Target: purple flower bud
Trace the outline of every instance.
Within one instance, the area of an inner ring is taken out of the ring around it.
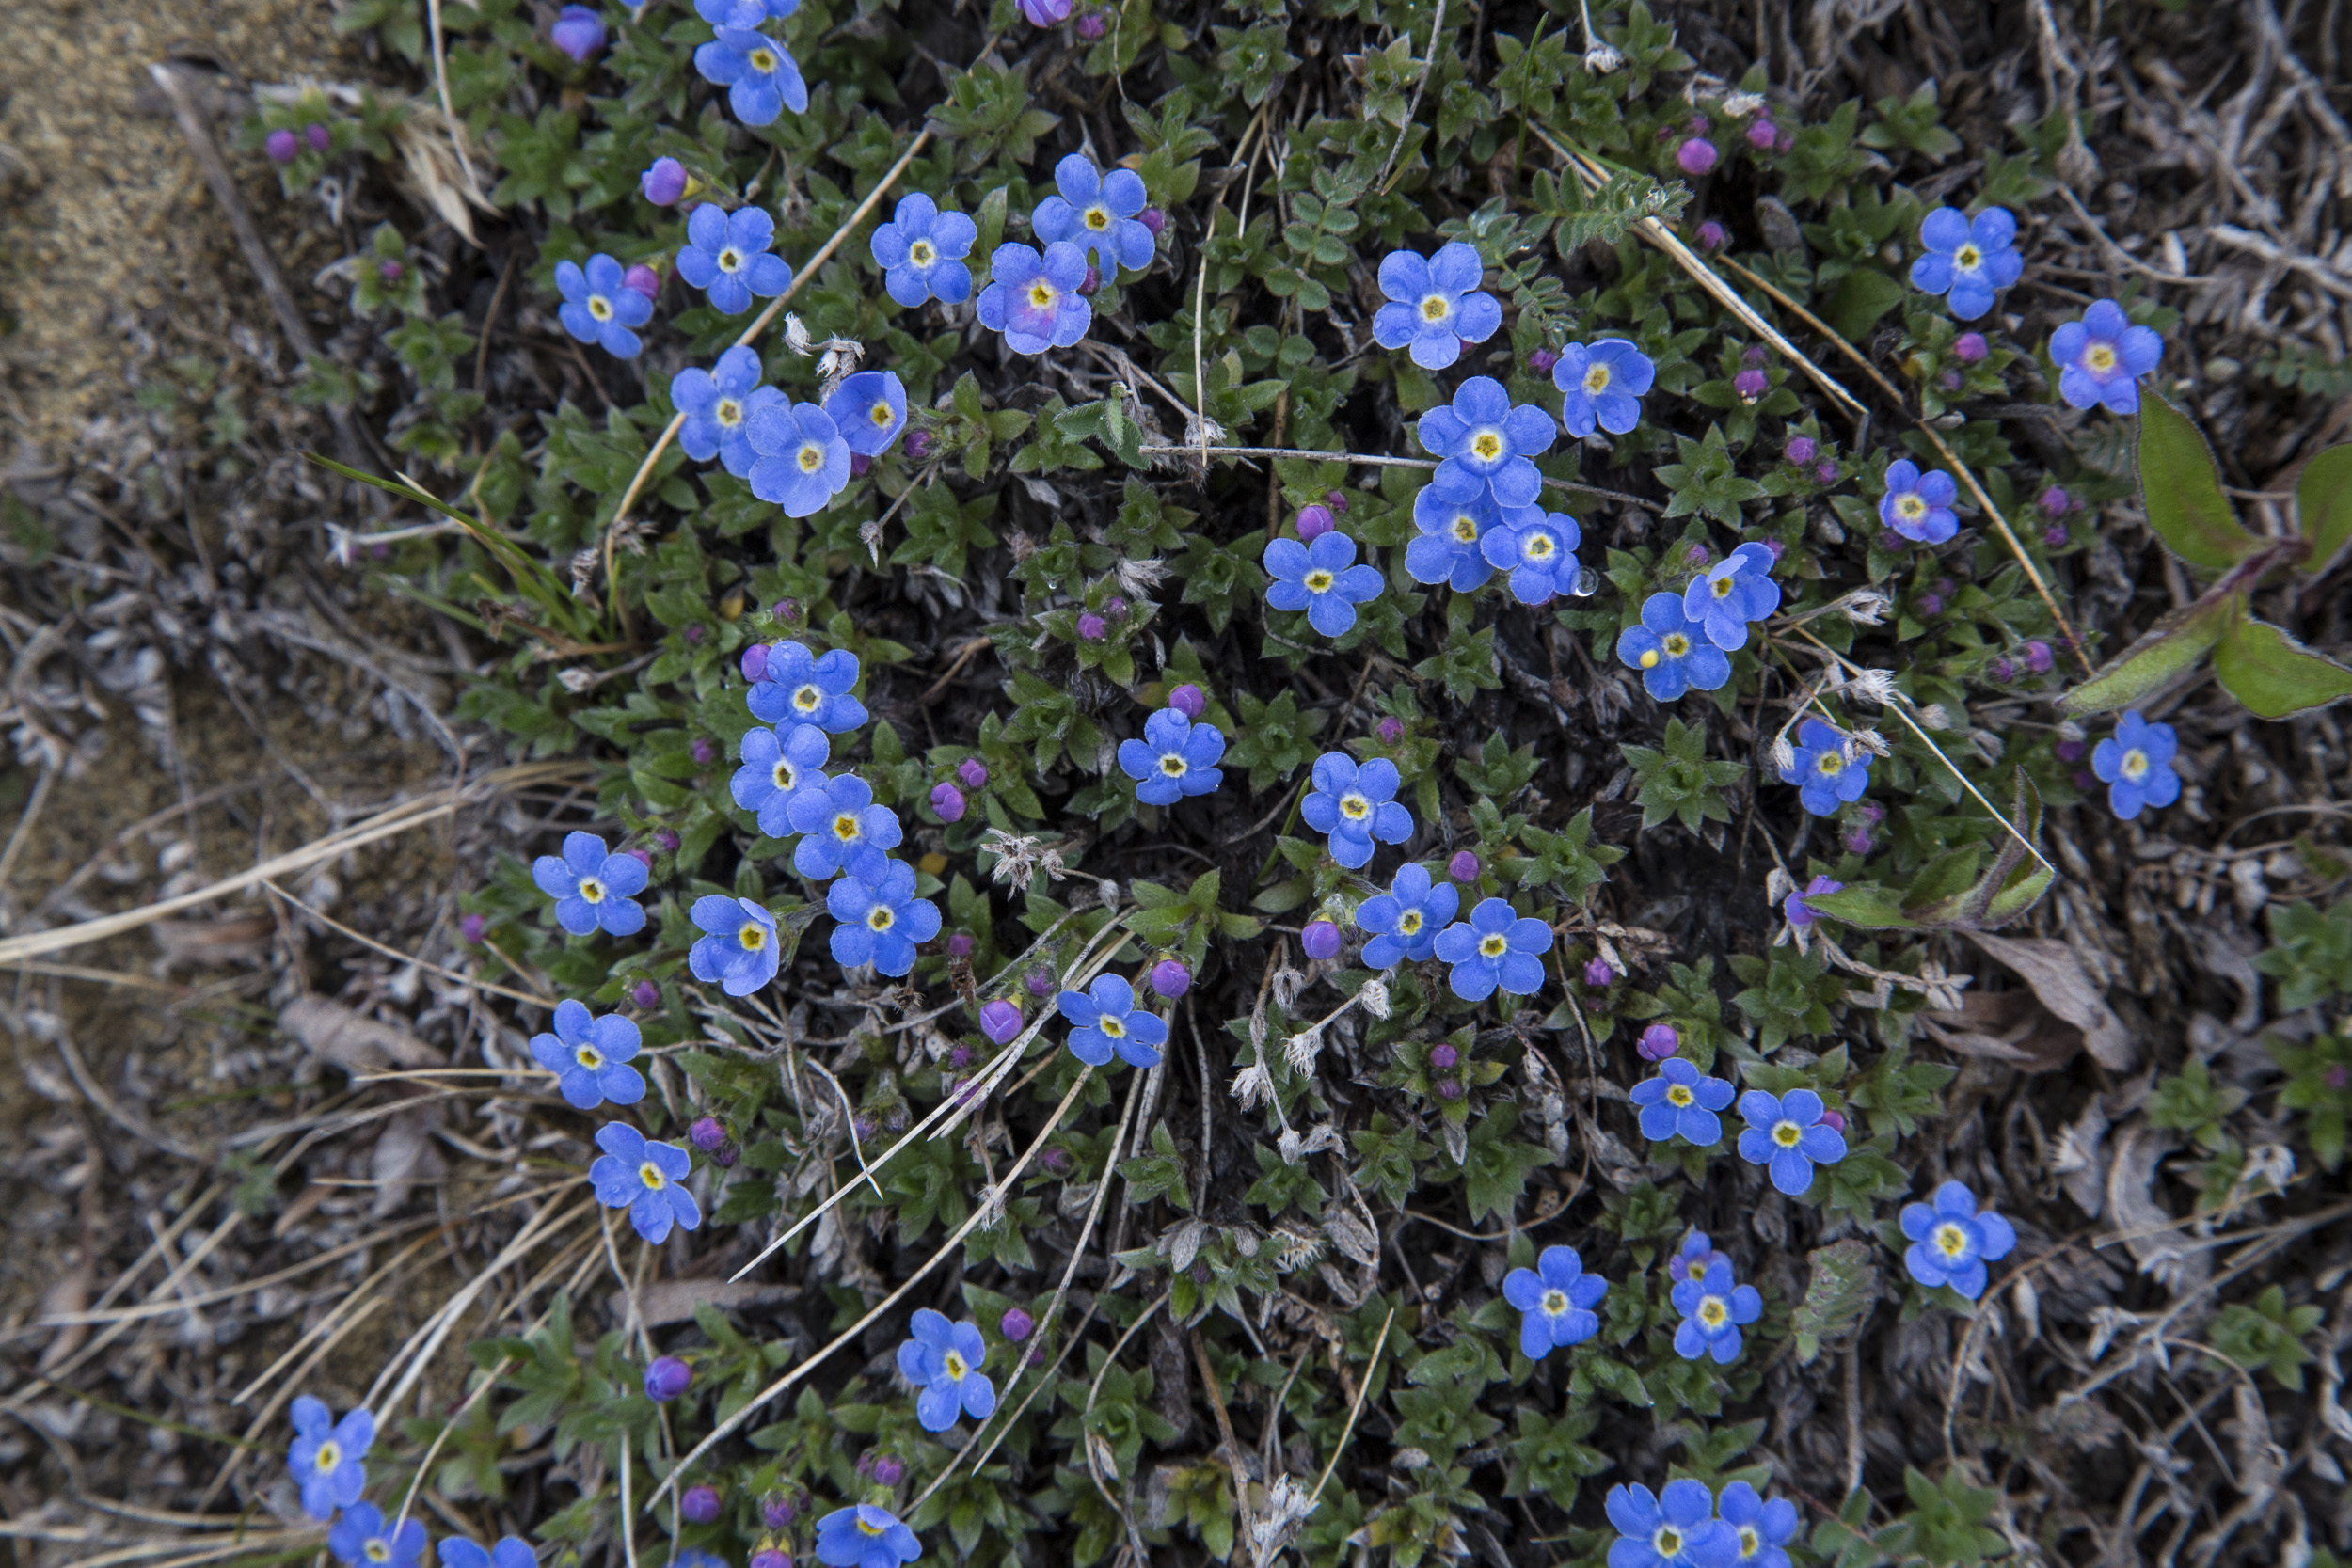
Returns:
[[[1759,343],[1751,343],[1742,352],[1741,359],[1744,367],[1753,369],[1764,366],[1770,358],[1768,348]]]
[[[2055,517],[2062,515],[2072,509],[2074,504],[2073,498],[2065,489],[2054,485],[2045,489],[2037,499],[2037,503],[2045,515]]]
[[[978,1016],[981,1032],[992,1042],[1001,1045],[1009,1042],[1019,1034],[1024,1025],[1024,1016],[1019,1006],[1009,999],[995,999],[982,1005]]]
[[[1873,802],[1865,801],[1856,809],[1855,816],[1865,823],[1874,827],[1884,819],[1885,814],[1884,808]]]
[[[674,1356],[661,1356],[652,1361],[646,1368],[644,1378],[644,1391],[648,1399],[658,1403],[670,1402],[684,1393],[692,1382],[692,1370],[685,1361]],[[716,1498],[713,1493],[714,1512]]]
[[[1394,745],[1403,738],[1405,726],[1395,716],[1384,716],[1376,727],[1375,732],[1382,744]]]
[[[930,793],[930,804],[943,822],[951,824],[961,821],[966,813],[966,798],[954,783],[943,782],[933,786]]]
[[[1711,219],[1701,223],[1698,227],[1695,236],[1699,248],[1709,252],[1720,251],[1728,244],[1729,238],[1728,232],[1721,223]]]
[[[717,1518],[721,1506],[720,1497],[716,1488],[709,1485],[699,1485],[687,1489],[679,1500],[679,1513],[690,1522],[700,1524],[711,1522]]]
[[[904,1478],[904,1464],[896,1457],[885,1455],[877,1459],[874,1465],[874,1478],[882,1486],[895,1486]]]
[[[680,846],[679,836],[674,832],[666,828],[655,830],[654,839],[665,852],[675,852]]]
[[[632,984],[630,994],[631,1000],[640,1009],[649,1009],[660,1004],[660,993],[659,989],[652,981],[641,979]]]
[[[1750,146],[1759,152],[1770,151],[1775,146],[1776,130],[1770,119],[1758,118],[1746,128],[1745,136]]]
[[[2329,1068],[2325,1080],[2328,1088],[2340,1092],[2352,1085],[2352,1069],[2344,1064],[2337,1064]]]
[[[1814,470],[1817,482],[1824,485],[1832,484],[1837,482],[1840,470],[1836,461],[1825,458],[1819,463]]]
[[[1915,601],[1915,607],[1922,615],[1932,616],[1940,613],[1944,607],[1944,600],[1942,595],[1931,591],[1919,595]]]
[[[699,644],[707,634],[706,629],[700,623],[691,623],[681,629],[683,638],[689,644]]]
[[[1841,1133],[1846,1132],[1848,1125],[1846,1117],[1839,1111],[1824,1108],[1820,1118],[1820,1123],[1830,1127]]]
[[[2069,542],[2070,534],[2065,524],[2053,521],[2042,531],[2042,538],[2046,547],[2055,549],[2063,546]]]
[[[879,1129],[879,1123],[869,1115],[861,1113],[852,1117],[852,1129],[860,1141],[871,1139]]]
[[[1779,562],[1785,554],[1787,547],[1784,542],[1777,539],[1767,539],[1762,542],[1771,554],[1775,564]]]
[[[871,470],[873,459],[866,453],[851,452],[850,457],[850,473],[852,477],[862,477]]]
[[[1058,1147],[1049,1147],[1039,1155],[1040,1162],[1052,1175],[1066,1175],[1073,1168],[1073,1161],[1067,1150]]]
[[[1106,634],[1107,625],[1102,616],[1087,611],[1078,617],[1076,628],[1081,639],[1089,641],[1099,641]]]
[[[1125,617],[1130,608],[1127,601],[1121,596],[1114,595],[1105,600],[1102,610],[1107,619],[1114,621],[1121,620]]]
[[[1874,835],[1868,827],[1857,824],[1847,829],[1841,836],[1840,843],[1848,852],[1858,855],[1867,855],[1871,852],[1875,842]]]
[[[1948,575],[1937,578],[1933,584],[1934,592],[1947,599],[1956,593],[1956,583]]]
[[[1797,927],[1810,927],[1819,917],[1805,901],[1806,896],[1835,893],[1842,890],[1844,885],[1826,877],[1814,877],[1802,893],[1791,893],[1784,901],[1784,911],[1791,926]]]
[[[1056,974],[1050,967],[1041,964],[1032,968],[1025,976],[1025,985],[1033,997],[1041,998],[1054,995],[1058,989]]]
[[[1035,1322],[1029,1313],[1018,1307],[1006,1309],[1000,1320],[1000,1334],[1009,1342],[1017,1344],[1025,1341],[1034,1331]]]
[[[1439,1081],[1435,1085],[1436,1091],[1439,1098],[1447,1101],[1458,1101],[1463,1097],[1464,1089],[1462,1083],[1457,1079],[1448,1077]]]
[[[862,1479],[871,1479],[875,1456],[870,1451],[860,1455],[855,1465],[855,1473]]]
[[[302,133],[303,140],[311,150],[325,152],[329,150],[332,138],[329,127],[323,123],[314,121],[304,125]]]
[[[675,158],[664,157],[657,160],[641,174],[641,193],[647,201],[658,206],[671,206],[684,195],[689,180],[686,168]]]
[[[1716,165],[1719,154],[1713,143],[1700,136],[1693,136],[1682,142],[1677,152],[1677,164],[1687,176],[1699,177],[1708,174]]]
[[[1787,127],[1781,127],[1777,129],[1772,150],[1777,153],[1785,154],[1792,149],[1794,140],[1794,133]]]
[[[1155,206],[1147,206],[1137,218],[1156,240],[1164,232],[1167,223],[1167,217],[1164,212]]]
[[[1154,964],[1149,973],[1149,980],[1152,990],[1162,997],[1171,1000],[1179,999],[1187,992],[1192,983],[1191,972],[1185,964],[1174,958],[1166,958]]]
[[[716,751],[707,738],[697,736],[691,746],[691,755],[697,766],[708,766],[716,760]]]
[[[1076,28],[1080,38],[1089,41],[1098,40],[1105,35],[1107,28],[1106,21],[1098,13],[1090,12],[1078,18]]]
[[[607,30],[599,14],[589,6],[566,5],[550,30],[550,41],[578,63],[584,63],[603,49],[607,40]]]
[[[1793,465],[1802,467],[1814,462],[1819,451],[1817,442],[1810,436],[1799,435],[1789,437],[1784,448],[1784,459]]]
[[[1089,294],[1099,290],[1101,279],[1098,267],[1090,262],[1079,286],[1079,292],[1083,294]]]
[[[1336,526],[1335,519],[1329,510],[1324,506],[1311,504],[1301,509],[1297,515],[1295,524],[1298,536],[1302,542],[1311,543],[1324,534],[1332,531]]]
[[[1974,331],[1962,334],[1953,341],[1952,350],[1953,356],[1963,363],[1971,364],[1983,360],[1989,354],[1989,344],[1983,334]]]
[[[1324,503],[1335,514],[1343,514],[1348,510],[1349,502],[1343,492],[1335,489],[1327,493]]]
[[[975,947],[975,939],[968,931],[957,931],[948,936],[946,947],[949,956],[956,958],[969,958]]]
[[[1705,567],[1711,556],[1707,546],[1702,544],[1694,543],[1688,546],[1684,552],[1684,561],[1687,565],[1693,567]]]
[[[1448,862],[1448,873],[1454,881],[1467,883],[1478,878],[1481,869],[1479,857],[1472,851],[1464,849],[1454,853]]]
[[[1605,960],[1597,957],[1588,961],[1584,967],[1583,977],[1588,988],[1598,990],[1608,988],[1616,978],[1615,970]]]
[[[1205,711],[1208,699],[1197,684],[1186,683],[1178,686],[1168,692],[1167,700],[1169,707],[1184,714],[1189,720],[1198,721]]]
[[[1549,375],[1561,357],[1557,353],[1548,348],[1539,347],[1527,355],[1526,363],[1530,372],[1538,376]]]
[[[2026,643],[2022,649],[2026,669],[2033,674],[2046,674],[2054,666],[2054,655],[2048,643],[2038,639]]]
[[[1958,371],[1947,369],[1940,373],[1937,379],[1940,387],[1947,392],[1959,392],[1964,385],[1964,379]]]
[[[1769,389],[1769,378],[1762,369],[1743,369],[1734,378],[1734,390],[1745,403],[1752,404],[1763,397]]]
[[[771,612],[774,618],[787,625],[799,624],[805,612],[805,607],[797,598],[787,597],[776,601]]]
[[[1432,1068],[1442,1071],[1453,1069],[1459,1060],[1459,1052],[1452,1043],[1441,1042],[1431,1049],[1428,1054],[1429,1063]]]
[[[719,1148],[711,1152],[712,1163],[723,1169],[732,1169],[739,1160],[741,1151],[737,1142],[730,1138],[722,1143]]]
[[[300,145],[296,133],[290,129],[280,128],[270,132],[264,139],[263,150],[271,161],[282,165],[290,163],[298,155]]]
[[[1330,921],[1319,919],[1307,924],[1301,934],[1302,949],[1311,959],[1327,960],[1336,958],[1343,944],[1343,937],[1338,927]]]
[[[2015,666],[2010,658],[2002,657],[1994,658],[1988,668],[1988,673],[1994,682],[2006,685],[2015,677]]]
[[[969,1068],[975,1059],[975,1054],[972,1048],[960,1043],[951,1048],[947,1058],[950,1068],[960,1069]]]
[[[1637,1053],[1646,1061],[1659,1062],[1677,1054],[1681,1043],[1678,1032],[1673,1025],[1666,1023],[1654,1023],[1645,1029],[1637,1043]]]
[[[652,865],[653,857],[651,852],[641,847],[634,847],[624,852],[638,860],[649,871]]]
[[[920,461],[929,457],[936,446],[936,437],[930,431],[918,430],[908,434],[904,444],[908,457],[912,460]]]
[[[792,1497],[779,1491],[768,1494],[762,1500],[762,1520],[770,1530],[781,1530],[792,1522],[798,1512]]]
[[[770,656],[770,649],[765,643],[754,643],[743,650],[739,662],[740,671],[746,680],[755,682],[763,679]]]
[[[990,778],[989,769],[977,756],[969,756],[957,766],[957,777],[965,789],[976,792],[984,788]]]
[[[707,1152],[716,1149],[725,1140],[727,1133],[722,1123],[716,1117],[705,1116],[692,1122],[689,1131],[690,1141],[698,1149]]]
[[[2095,789],[2098,782],[2093,772],[2089,769],[2076,769],[2072,776],[2072,783],[2076,789],[2086,792],[2090,792]]]
[[[753,1553],[748,1561],[747,1568],[792,1568],[793,1560],[787,1553],[776,1547],[768,1547]]]
[[[2054,755],[2062,762],[2070,764],[2079,762],[2086,753],[2088,742],[2078,739],[2060,739],[2053,747]]]
[[[1689,135],[1696,136],[1704,135],[1711,129],[1711,121],[1705,115],[1693,113],[1685,120],[1684,129]]]
[[[486,918],[479,913],[469,913],[461,918],[460,932],[462,940],[469,944],[478,944],[483,941],[486,928]]]
[[[623,279],[624,286],[639,293],[649,301],[658,300],[661,285],[661,276],[649,265],[636,263],[626,269]]]

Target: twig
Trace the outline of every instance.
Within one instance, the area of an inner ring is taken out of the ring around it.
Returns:
[[[551,1011],[559,1005],[555,999],[508,988],[457,972],[407,953],[368,936],[314,909],[270,879],[262,879],[262,888],[335,931],[375,951],[453,981]],[[491,1069],[498,1076],[514,1076],[501,1069]]]
[[[1375,467],[1403,467],[1434,470],[1441,465],[1436,460],[1352,452],[1337,452],[1280,447],[1141,445],[1137,450],[1141,455],[1194,455],[1205,462],[1208,456],[1291,458]],[[1637,496],[1574,482],[1547,477],[1542,481],[1547,487],[1598,496],[1644,507],[1656,504]]]
[[[1434,73],[1435,54],[1445,19],[1447,0],[1437,0],[1432,24],[1432,30],[1422,64],[1404,121],[1399,128],[1397,136],[1372,184],[1386,194],[1388,178],[1398,158],[1417,114],[1430,78]]]
[[[1380,1355],[1385,1351],[1387,1338],[1398,1308],[1392,1306],[1390,1309],[1358,1389],[1338,1444],[1308,1499],[1308,1509],[1311,1511],[1346,1449],[1372,1386]]]

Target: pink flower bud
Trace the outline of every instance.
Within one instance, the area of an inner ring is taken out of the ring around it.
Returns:
[[[1695,178],[1708,174],[1717,164],[1719,153],[1713,143],[1701,136],[1693,136],[1682,142],[1677,152],[1677,164],[1685,174]]]
[[[787,597],[776,601],[771,612],[774,618],[787,625],[798,624],[805,614],[805,607],[796,598]]]
[[[1107,28],[1104,19],[1098,13],[1089,12],[1078,19],[1076,29],[1081,39],[1090,41],[1098,40],[1105,35]]]
[[[1734,390],[1745,403],[1753,404],[1762,398],[1769,389],[1769,377],[1761,369],[1743,369],[1734,378]]]
[[[669,1402],[685,1392],[692,1381],[691,1368],[684,1360],[672,1356],[661,1356],[649,1363],[644,1375],[644,1387],[648,1399],[658,1403]]]
[[[299,153],[300,144],[296,134],[291,129],[280,128],[270,132],[264,139],[263,150],[272,162],[282,165],[291,163]]]
[[[1324,506],[1311,504],[1301,509],[1296,517],[1296,528],[1299,539],[1307,544],[1333,531],[1336,526],[1335,520],[1329,510]]]
[[[2042,531],[2042,539],[2046,546],[2053,549],[2062,547],[2069,542],[2070,534],[2065,523],[2052,522]]]
[[[1770,119],[1759,118],[1748,125],[1744,134],[1749,145],[1758,152],[1770,152],[1775,144],[1776,133],[1775,128]]]
[[[653,837],[664,852],[675,852],[680,846],[679,836],[674,832],[666,828],[657,829]]]
[[[1024,1025],[1024,1016],[1018,1005],[1008,999],[994,999],[983,1005],[979,1012],[979,1025],[984,1037],[995,1044],[1007,1044],[1019,1034]]]
[[[1301,934],[1301,947],[1311,959],[1328,960],[1338,957],[1343,940],[1339,928],[1332,921],[1320,919],[1307,924]]]
[[[2047,673],[2054,666],[2054,656],[2050,645],[2045,641],[2035,640],[2025,643],[2023,650],[2026,670],[2035,674]]]
[[[469,913],[462,918],[460,925],[461,939],[470,944],[478,944],[483,941],[486,928],[485,917],[479,913]]]
[[[975,940],[969,932],[958,931],[949,935],[946,942],[946,951],[951,958],[968,959],[975,948]]]
[[[1207,701],[1200,687],[1190,682],[1178,686],[1168,692],[1167,701],[1169,707],[1184,714],[1188,720],[1198,721],[1205,711]]]
[[[1167,958],[1155,963],[1148,974],[1152,989],[1162,997],[1171,1000],[1181,998],[1189,990],[1193,977],[1187,966],[1174,958]]]
[[[1449,859],[1448,873],[1454,881],[1467,883],[1473,880],[1479,876],[1481,867],[1479,857],[1472,851],[1465,849],[1456,852]]]
[[[1922,615],[1932,616],[1940,613],[1944,607],[1944,597],[1940,594],[1930,591],[1919,595],[1915,601],[1915,606]]]
[[[1815,469],[1815,476],[1819,483],[1826,485],[1836,483],[1839,477],[1839,467],[1835,460],[1825,458],[1819,463]]]
[[[1385,744],[1393,745],[1402,739],[1404,733],[1404,724],[1395,716],[1385,716],[1376,727],[1377,737]]]
[[[950,824],[961,821],[966,813],[966,798],[953,783],[943,782],[933,787],[930,793],[930,803],[942,821]]]
[[[1801,435],[1789,437],[1784,448],[1784,459],[1793,465],[1801,467],[1813,462],[1818,452],[1818,445],[1814,438]]]
[[[704,737],[696,737],[691,748],[691,755],[697,766],[708,766],[716,760],[716,752],[708,739]]]
[[[1659,1062],[1677,1054],[1681,1043],[1678,1032],[1672,1024],[1653,1023],[1645,1029],[1637,1043],[1637,1053],[1646,1061]]]
[[[747,680],[756,682],[764,677],[770,653],[768,645],[761,643],[755,643],[744,649],[740,657],[739,667],[742,674]]]
[[[1349,500],[1343,492],[1334,489],[1327,493],[1324,503],[1336,515],[1343,514],[1348,510]]]
[[[1988,673],[1995,683],[2006,684],[2013,679],[2016,672],[2014,663],[2009,657],[2001,657],[1994,659],[1988,667]]]
[[[1103,612],[1107,619],[1117,621],[1124,618],[1129,609],[1128,602],[1122,597],[1114,595],[1106,599],[1103,607]]]
[[[1431,1068],[1443,1071],[1453,1069],[1459,1060],[1459,1051],[1450,1043],[1441,1042],[1430,1050],[1428,1058]]]
[[[929,431],[918,430],[908,434],[905,442],[907,455],[911,460],[919,461],[926,459],[931,454],[936,445],[936,437]]]
[[[709,1523],[717,1518],[721,1508],[720,1497],[716,1488],[708,1485],[698,1485],[688,1489],[679,1499],[679,1513],[689,1521],[699,1524]]]
[[[1539,347],[1529,354],[1526,358],[1528,369],[1537,376],[1549,375],[1561,356],[1551,349]]]
[[[873,459],[866,453],[851,452],[850,457],[850,472],[852,477],[862,477],[871,470]]]
[[[1138,215],[1138,219],[1156,240],[1164,232],[1167,223],[1166,214],[1155,206],[1147,206]]]
[[[657,300],[661,287],[660,276],[649,266],[640,263],[629,266],[624,274],[624,286],[639,293],[648,300]]]
[[[1794,140],[1794,133],[1787,127],[1779,127],[1776,132],[1773,147],[1774,153],[1785,154],[1792,149]]]
[[[1089,294],[1099,290],[1101,279],[1098,266],[1089,263],[1079,287],[1079,292],[1083,294]]]
[[[1107,631],[1107,625],[1102,616],[1089,611],[1083,613],[1078,617],[1076,628],[1081,639],[1088,641],[1101,641]]]
[[[1058,989],[1056,974],[1050,967],[1041,964],[1033,967],[1025,976],[1025,985],[1032,996],[1041,998],[1054,995]]]
[[[1596,990],[1604,989],[1613,984],[1616,976],[1616,971],[1605,960],[1597,957],[1587,961],[1582,976],[1587,987]]]
[[[1974,331],[1962,334],[1953,341],[1952,350],[1954,356],[1962,362],[1971,364],[1983,360],[1989,355],[1989,344],[1983,334]]]
[[[990,777],[989,769],[977,756],[966,758],[959,764],[956,771],[958,779],[966,789],[975,792],[985,788]]]
[[[895,1486],[904,1478],[904,1464],[896,1457],[885,1455],[877,1459],[873,1466],[874,1479],[882,1486]]]
[[[798,1512],[794,1499],[782,1492],[773,1492],[767,1495],[762,1500],[762,1520],[770,1530],[781,1530],[792,1522]]]
[[[633,847],[625,852],[638,860],[649,872],[652,866],[653,857],[651,852],[641,847]]]
[[[725,1141],[727,1134],[722,1123],[712,1117],[705,1116],[692,1122],[689,1131],[690,1140],[696,1148],[706,1152],[713,1150]]]
[[[2071,764],[2079,762],[2086,753],[2087,744],[2084,740],[2061,739],[2053,746],[2054,755],[2062,762]]]
[[[1010,1307],[1006,1310],[1000,1320],[1000,1334],[1009,1342],[1017,1344],[1025,1341],[1034,1331],[1035,1323],[1031,1315],[1021,1307]]]
[[[1841,1112],[1836,1110],[1824,1109],[1820,1118],[1820,1123],[1841,1133],[1846,1132],[1848,1125],[1847,1119]]]
[[[2052,486],[2045,489],[2038,499],[2038,506],[2047,516],[2056,517],[2061,515],[2071,510],[2074,504],[2073,499],[2065,489],[2058,486]]]
[[[1464,1086],[1458,1079],[1445,1077],[1435,1085],[1436,1091],[1440,1099],[1449,1101],[1459,1101],[1464,1095]]]
[[[633,984],[630,994],[633,1005],[642,1009],[649,1009],[659,1005],[661,996],[659,989],[652,981],[641,979]]]
[[[658,206],[668,206],[676,202],[685,193],[690,177],[683,166],[675,158],[663,157],[655,161],[641,176],[641,193],[647,201]]]
[[[1723,250],[1729,242],[1728,232],[1722,223],[1710,219],[1699,224],[1695,237],[1700,249],[1710,252]]]

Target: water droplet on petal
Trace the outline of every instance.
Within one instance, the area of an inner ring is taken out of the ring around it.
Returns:
[[[1568,591],[1571,595],[1579,598],[1590,596],[1597,591],[1601,583],[1599,573],[1589,567],[1581,567],[1574,582]]]

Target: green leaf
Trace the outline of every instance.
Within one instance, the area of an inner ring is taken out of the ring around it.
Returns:
[[[2082,684],[2060,696],[2058,706],[2070,715],[2087,715],[2117,711],[2138,705],[2151,694],[2195,669],[2222,638],[2229,626],[2243,613],[2243,592],[2231,590],[2166,614],[2152,629]]]
[[[2315,577],[2325,573],[2352,540],[2352,442],[2325,449],[2306,466],[2296,484],[2299,530],[2312,551],[2300,569]]]
[[[2159,394],[2150,390],[2142,399],[2137,445],[2137,461],[2144,508],[2151,527],[2170,549],[2188,563],[2216,573],[2225,571],[2265,546],[2263,542],[2241,526],[2222,491],[2215,460],[2203,435],[2190,420]]]
[[[1897,891],[1871,884],[1850,886],[1835,894],[1805,895],[1804,905],[1819,914],[1858,927],[1877,929],[1911,927],[1916,924],[1903,913],[1902,898]]]
[[[1871,1244],[1858,1239],[1849,1238],[1808,1253],[1811,1273],[1805,1294],[1792,1315],[1791,1323],[1799,1361],[1808,1365],[1818,1357],[1824,1340],[1839,1338],[1858,1328],[1875,1300],[1879,1278]]]
[[[1858,341],[1879,319],[1900,304],[1905,294],[1905,285],[1885,273],[1863,266],[1845,275],[1824,312],[1824,319],[1848,341]]]
[[[2224,634],[2216,657],[2216,673],[2222,686],[2257,717],[2274,720],[2332,704],[2352,695],[2352,669],[2313,652],[2272,624],[2241,617]]]

